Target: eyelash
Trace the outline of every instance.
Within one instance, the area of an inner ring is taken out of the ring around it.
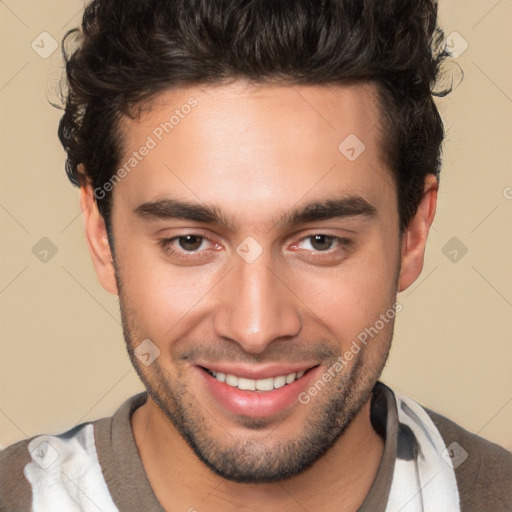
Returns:
[[[194,236],[200,238],[202,244],[205,240],[215,245],[216,243],[209,237],[205,235],[192,233],[188,233],[170,238],[166,238],[159,241],[159,244],[165,252],[168,255],[185,261],[194,258],[201,257],[204,250],[187,251],[183,249],[177,250],[173,248],[173,243],[188,236]],[[354,245],[354,241],[344,237],[340,237],[319,232],[304,237],[292,245],[297,246],[302,242],[311,239],[317,236],[323,236],[332,238],[332,242],[337,248],[322,251],[318,250],[308,251],[314,253],[313,259],[323,258],[321,255],[331,256],[341,249],[347,251]]]
[[[203,251],[193,251],[177,250],[172,247],[172,243],[178,240],[187,236],[193,236],[197,237],[201,239],[201,243],[206,240],[214,244],[216,243],[213,240],[207,236],[191,233],[180,235],[170,238],[163,239],[159,241],[159,244],[164,250],[168,255],[177,257],[184,260],[189,259],[195,257]],[[184,256],[184,254],[189,254],[189,256]]]

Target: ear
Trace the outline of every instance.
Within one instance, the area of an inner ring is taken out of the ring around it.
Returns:
[[[397,291],[401,292],[408,288],[419,276],[423,268],[425,247],[430,227],[434,219],[436,209],[438,190],[438,180],[434,175],[430,174],[425,177],[424,194],[416,213],[403,234],[401,242],[401,265]]]
[[[99,281],[103,288],[114,295],[118,295],[118,292],[112,254],[108,239],[105,222],[98,209],[92,186],[89,184],[80,186],[80,202],[86,239],[90,253]]]

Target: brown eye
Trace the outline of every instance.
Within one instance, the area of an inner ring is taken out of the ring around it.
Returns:
[[[297,257],[314,265],[336,265],[342,262],[353,253],[355,245],[353,240],[343,237],[322,233],[314,233],[314,234],[306,236],[291,246],[292,251],[296,253]]]
[[[186,235],[178,237],[178,243],[181,248],[187,251],[194,251],[200,248],[203,241],[203,237],[196,235]]]
[[[216,242],[211,238],[205,235],[192,233],[188,234],[177,235],[171,238],[165,238],[158,241],[158,244],[163,251],[168,261],[174,264],[179,265],[191,266],[200,265],[213,261],[218,253],[222,249],[222,245]]]
[[[332,246],[334,240],[333,236],[320,234],[314,235],[309,237],[311,245],[314,250],[321,251],[329,250]]]

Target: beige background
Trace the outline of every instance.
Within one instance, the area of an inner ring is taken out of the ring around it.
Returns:
[[[124,399],[143,389],[125,353],[116,299],[99,287],[85,244],[79,212],[78,195],[66,179],[63,168],[64,154],[55,134],[60,112],[50,106],[61,65],[59,50],[44,60],[30,46],[44,30],[59,41],[66,30],[78,24],[82,3],[75,0],[0,0],[1,67],[0,84],[1,132],[1,176],[0,215],[2,247],[0,273],[1,330],[0,343],[0,446],[37,433],[58,433],[78,423],[112,414]],[[448,131],[438,213],[430,239],[424,272],[413,286],[398,297],[404,307],[398,318],[394,347],[382,380],[473,431],[512,450],[512,198],[512,153],[512,69],[510,62],[512,7],[511,0],[440,0],[441,20],[447,36],[456,30],[470,46],[457,60],[466,74],[463,83],[448,97],[438,102]],[[59,251],[44,264],[33,254],[32,248],[43,237],[49,238]],[[453,263],[442,251],[453,236],[469,249]],[[450,41],[459,51],[464,47],[452,37]],[[50,39],[45,39],[44,51],[50,48]]]

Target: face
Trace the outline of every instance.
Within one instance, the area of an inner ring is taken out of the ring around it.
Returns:
[[[251,86],[241,82],[215,87],[194,87],[166,92],[156,98],[140,118],[122,121],[125,171],[113,186],[112,226],[115,243],[115,276],[94,259],[104,287],[119,294],[124,332],[130,358],[149,393],[149,397],[205,464],[225,478],[242,482],[272,481],[296,475],[311,465],[333,445],[368,399],[386,361],[393,331],[392,310],[400,280],[401,247],[396,191],[390,172],[383,163],[377,100],[372,85],[335,86]]]

